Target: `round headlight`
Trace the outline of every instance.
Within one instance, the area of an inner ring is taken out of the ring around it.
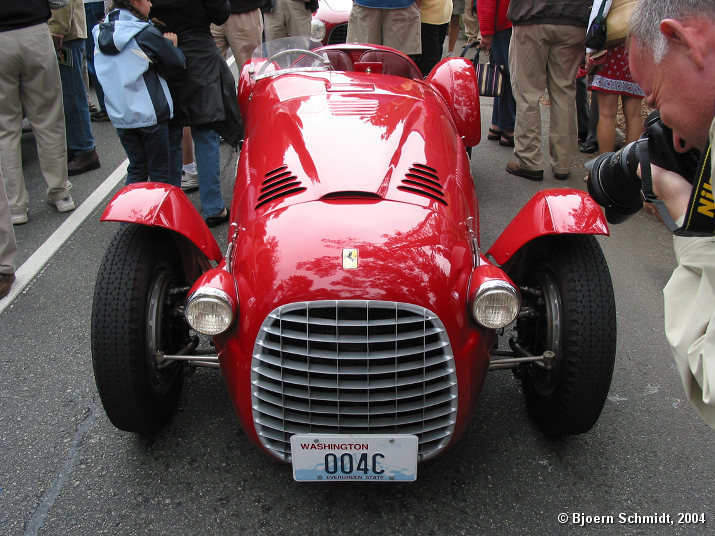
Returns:
[[[311,29],[310,36],[311,40],[318,42],[322,41],[326,34],[326,29],[325,24],[321,21],[317,19],[313,18],[311,24]]]
[[[186,303],[185,312],[185,316],[187,321],[192,328],[198,332],[210,336],[217,335],[226,331],[233,321],[233,311],[230,300],[227,294],[221,290],[210,288],[201,288],[190,296]]]
[[[510,324],[516,317],[520,308],[520,297],[516,289],[505,281],[488,281],[480,286],[475,293],[472,302],[472,313],[474,318],[480,325],[492,329],[502,328]]]

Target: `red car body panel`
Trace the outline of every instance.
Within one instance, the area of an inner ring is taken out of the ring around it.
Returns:
[[[604,235],[609,235],[608,227],[601,209],[586,192],[566,188],[541,191],[532,198],[510,223],[488,251],[501,266],[510,258],[526,243],[540,236],[562,233]]]
[[[465,146],[470,147],[478,145],[481,139],[481,125],[479,95],[473,89],[477,84],[476,72],[472,63],[464,58],[445,58],[436,65],[426,78],[426,82],[436,89],[448,104],[452,116],[462,137]]]
[[[157,182],[134,183],[123,188],[115,194],[101,216],[101,221],[130,222],[149,226],[160,227],[175,231],[187,238],[210,260],[220,262],[223,256],[215,239],[196,209],[180,188]]]

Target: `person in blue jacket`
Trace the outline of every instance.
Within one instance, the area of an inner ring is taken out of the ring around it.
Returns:
[[[104,90],[106,111],[116,130],[129,159],[129,163],[126,184],[150,180],[180,186],[176,176],[171,171],[171,156],[169,129],[169,121],[173,116],[173,103],[167,82],[181,78],[185,69],[185,57],[177,45],[177,36],[171,32],[163,34],[147,19],[152,3],[148,0],[114,0],[115,9],[108,14],[104,21],[92,29],[96,46],[95,67],[98,79]]]

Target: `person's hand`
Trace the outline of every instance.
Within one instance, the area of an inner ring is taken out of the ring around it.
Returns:
[[[178,38],[176,34],[172,32],[167,32],[163,34],[165,38],[172,42],[173,46],[176,47],[178,46]]]
[[[687,210],[692,190],[692,185],[683,177],[676,173],[651,164],[651,170],[653,190],[658,199],[662,200],[674,221],[677,221],[684,216]],[[641,170],[639,164],[638,171],[640,177]]]
[[[585,60],[585,64],[586,70],[590,73],[594,71],[599,65],[603,64],[606,60],[606,50],[598,50],[600,51],[590,52],[586,53]]]
[[[479,49],[486,51],[484,52],[489,52],[493,39],[493,35],[482,35],[480,44],[479,45]]]
[[[65,35],[61,34],[52,33],[51,35],[54,47],[56,51],[60,51],[59,50],[62,46],[64,36]]]

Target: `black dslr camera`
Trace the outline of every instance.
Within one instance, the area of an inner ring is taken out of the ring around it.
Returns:
[[[596,202],[604,207],[607,221],[613,224],[622,222],[641,209],[644,201],[648,202],[655,198],[645,177],[650,177],[650,163],[674,172],[682,176],[698,189],[705,180],[709,189],[710,176],[709,158],[702,159],[700,151],[692,149],[685,153],[679,153],[674,150],[673,143],[672,130],[661,121],[659,111],[653,111],[646,120],[644,134],[636,141],[630,143],[617,152],[605,153],[594,159],[587,180],[588,192]],[[643,171],[644,181],[636,174],[639,163]],[[713,234],[714,228],[704,234]],[[695,196],[691,196],[691,206],[694,201]]]

